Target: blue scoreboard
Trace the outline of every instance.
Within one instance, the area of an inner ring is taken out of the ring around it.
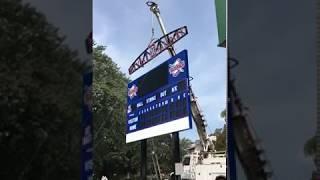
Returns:
[[[127,143],[174,132],[189,129],[191,128],[191,114],[189,88],[189,78],[188,63],[187,50],[184,50],[140,77],[128,84],[127,109],[126,143]]]

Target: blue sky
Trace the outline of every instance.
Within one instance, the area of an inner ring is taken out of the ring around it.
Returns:
[[[158,0],[159,8],[165,25],[168,32],[185,25],[188,27],[189,34],[174,45],[177,53],[184,49],[188,49],[190,75],[194,78],[191,82],[192,88],[196,95],[208,123],[208,132],[213,132],[215,128],[222,128],[225,121],[220,118],[220,113],[226,106],[226,49],[217,47],[218,37],[214,1],[212,0],[193,1],[189,0]],[[111,57],[118,65],[122,71],[126,73],[130,78],[134,79],[166,60],[170,57],[168,52],[164,52],[148,64],[142,69],[133,74],[133,76],[128,75],[128,68],[136,58],[147,46],[151,39],[151,28],[154,27],[155,31],[155,39],[162,36],[157,21],[145,4],[146,1],[118,0],[109,1],[101,0],[95,0],[93,3],[93,26],[94,38],[97,43],[101,45],[107,46],[105,53]],[[192,130],[188,130],[180,133],[180,137],[186,137],[194,140],[199,138],[194,125]]]

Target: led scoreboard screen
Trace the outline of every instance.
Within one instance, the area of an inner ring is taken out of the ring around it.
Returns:
[[[188,65],[187,50],[183,50],[175,56],[169,59],[155,68],[128,84],[127,109],[127,118],[126,141],[127,143],[174,132],[189,129],[191,128],[191,115],[189,89],[189,78]]]

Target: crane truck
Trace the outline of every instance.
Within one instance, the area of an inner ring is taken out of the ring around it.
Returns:
[[[214,142],[216,141],[216,136],[208,135],[206,129],[207,123],[200,109],[197,99],[194,94],[190,87],[191,107],[192,117],[195,123],[198,135],[199,135],[199,139],[198,143],[193,144],[188,150],[188,154],[183,157],[183,172],[181,176],[181,180],[226,180],[226,151],[221,151],[219,152],[215,150]]]

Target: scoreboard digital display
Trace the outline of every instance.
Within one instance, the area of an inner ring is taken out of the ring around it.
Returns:
[[[155,68],[128,84],[127,107],[127,116],[126,141],[127,143],[174,132],[189,129],[191,128],[191,113],[190,106],[189,83],[189,78],[188,63],[187,50],[183,50],[175,56],[169,59]]]

